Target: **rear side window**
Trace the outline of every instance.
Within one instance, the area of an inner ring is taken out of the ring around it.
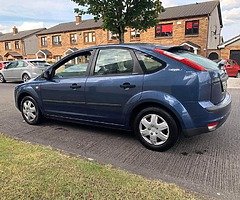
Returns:
[[[180,56],[188,59],[200,65],[206,69],[209,70],[219,70],[218,65],[217,63],[211,60],[196,54],[190,53],[192,52],[184,51],[180,51],[176,52],[171,52],[174,53]]]
[[[30,61],[30,63],[37,67],[47,67],[51,65],[45,61],[35,60],[37,61]]]
[[[164,68],[166,65],[166,63],[150,55],[137,51],[135,52],[138,60],[140,64],[140,65],[146,74],[147,73],[152,73]]]

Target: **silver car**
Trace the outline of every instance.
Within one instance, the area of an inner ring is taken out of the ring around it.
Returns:
[[[12,82],[17,81],[21,81],[26,82],[31,79],[43,73],[43,72],[51,65],[44,60],[36,59],[29,60],[31,59],[28,60],[19,60],[10,62],[4,69],[0,70],[0,82],[2,83],[7,81]]]

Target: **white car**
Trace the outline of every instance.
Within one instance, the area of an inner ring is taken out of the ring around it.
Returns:
[[[9,81],[9,82],[20,81],[26,82],[32,78],[34,78],[41,74],[51,65],[44,60],[38,59],[29,59],[27,60],[22,60],[12,61],[1,70],[0,71],[0,83],[6,82]]]

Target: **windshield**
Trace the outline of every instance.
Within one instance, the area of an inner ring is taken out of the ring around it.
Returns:
[[[205,69],[210,70],[219,70],[218,65],[219,64],[215,62],[199,55],[191,53],[192,52],[184,51],[176,51],[178,52],[173,52],[176,54],[180,56],[188,59],[191,60],[205,68]]]
[[[35,61],[30,61],[30,63],[37,67],[48,67],[51,65],[45,61],[37,60]]]

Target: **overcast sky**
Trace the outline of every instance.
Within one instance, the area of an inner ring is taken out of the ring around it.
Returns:
[[[69,22],[74,20],[74,8],[77,8],[76,4],[69,0],[5,0],[0,0],[0,32],[6,33],[7,32],[11,32],[13,26],[17,26],[21,30],[26,30],[30,29],[46,27],[50,27],[59,23],[64,22]],[[224,40],[230,39],[230,38],[240,34],[240,0],[221,0],[221,4],[224,26],[222,33]],[[168,7],[172,6],[188,4],[207,1],[208,0],[162,0],[164,7]],[[89,16],[84,16],[83,19],[91,18]]]

